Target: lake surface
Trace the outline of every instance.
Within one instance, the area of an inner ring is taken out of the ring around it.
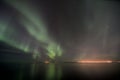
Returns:
[[[87,64],[71,63],[57,63],[59,64],[51,63],[47,64],[43,63],[33,63],[35,64],[27,63],[7,63],[3,62],[5,63],[0,63],[0,71],[1,75],[0,76],[0,80],[120,80],[120,64],[115,63],[107,64]]]

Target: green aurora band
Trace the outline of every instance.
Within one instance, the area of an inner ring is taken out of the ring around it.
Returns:
[[[23,35],[25,34],[14,26],[16,25],[8,25],[11,24],[12,18],[15,16],[9,16],[5,19],[0,20],[0,40],[5,42],[6,43],[23,51],[27,53],[27,52],[29,53],[33,53],[33,58],[36,59],[38,57],[40,57],[40,53],[41,53],[40,49],[41,47],[47,51],[46,54],[47,55],[50,57],[48,58],[55,59],[56,56],[61,56],[63,51],[62,50],[61,46],[55,41],[52,38],[49,34],[47,28],[46,28],[47,26],[45,22],[40,15],[39,12],[37,12],[36,8],[25,2],[23,3],[19,1],[19,2],[16,0],[6,0],[6,3],[16,9],[16,10],[21,14],[17,15],[17,20],[18,20],[20,25],[23,26],[30,36]]]

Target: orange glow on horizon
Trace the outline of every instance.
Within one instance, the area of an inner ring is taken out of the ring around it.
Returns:
[[[48,61],[43,62],[46,64],[47,64],[50,62]]]
[[[80,60],[82,61],[78,61],[78,63],[112,63],[114,61],[108,60]]]

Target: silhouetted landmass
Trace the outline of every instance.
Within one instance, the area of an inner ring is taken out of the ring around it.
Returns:
[[[0,62],[29,62],[33,61],[32,57],[32,53],[27,53],[18,49],[7,44],[3,42],[0,42]]]

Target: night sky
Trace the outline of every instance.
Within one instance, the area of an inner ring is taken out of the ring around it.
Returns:
[[[53,0],[4,0],[0,0],[0,41],[5,43],[11,46],[23,51],[27,54],[28,53],[32,53],[34,59],[35,58],[45,58],[45,56],[49,57],[51,59],[69,60],[90,59],[119,59],[120,55],[120,26],[119,28],[120,22],[120,2],[116,0],[84,0],[59,0],[61,1]]]

